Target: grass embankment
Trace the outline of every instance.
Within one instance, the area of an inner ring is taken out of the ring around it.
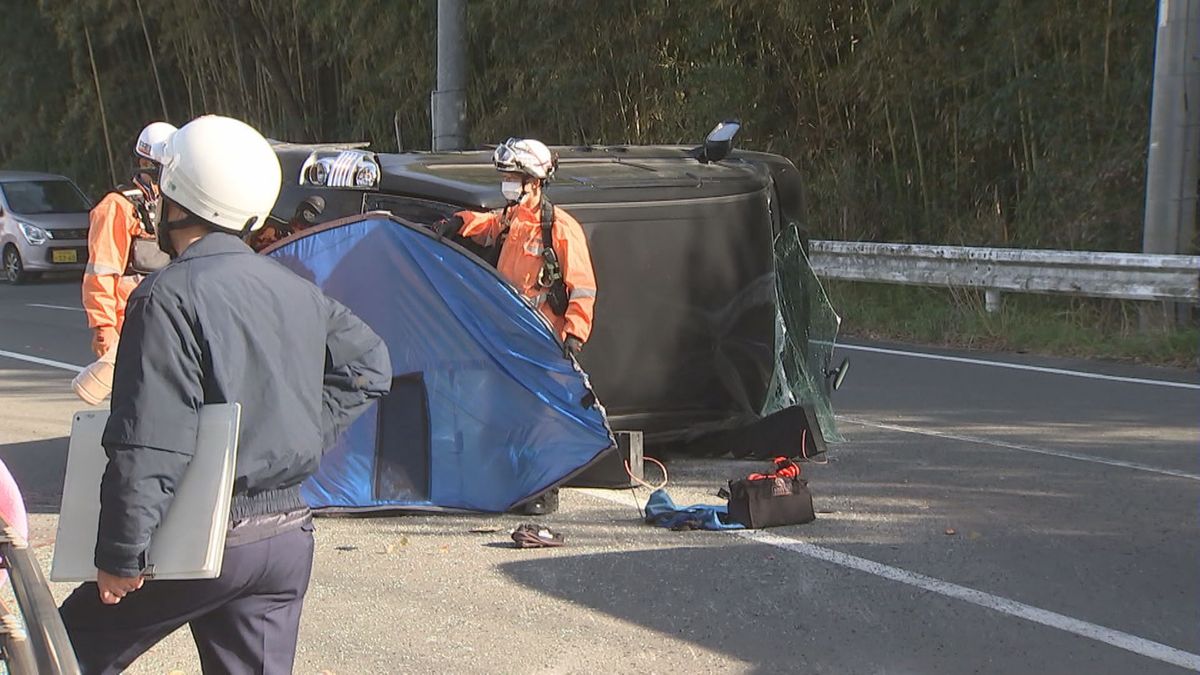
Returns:
[[[990,314],[985,311],[983,291],[828,281],[826,288],[835,308],[843,319],[840,336],[961,347],[965,348],[1115,360],[1195,369],[1199,366],[1200,328],[1195,320],[1186,326],[1142,332],[1139,327],[1139,302],[1067,298],[1052,296],[1006,294],[1000,312]]]

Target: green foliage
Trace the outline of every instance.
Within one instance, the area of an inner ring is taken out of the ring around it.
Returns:
[[[722,117],[743,119],[741,146],[787,154],[808,177],[811,232],[815,237],[1135,251],[1140,228],[1155,8],[1138,0],[855,0],[478,0],[469,4],[469,120],[472,138],[484,144],[512,135],[531,135],[555,143],[695,143]],[[5,6],[0,60],[1,167],[52,170],[73,175],[96,192],[111,182],[96,85],[99,80],[116,172],[123,177],[133,136],[146,121],[166,117],[177,124],[206,111],[237,116],[287,140],[371,140],[376,148],[395,150],[397,126],[408,149],[428,147],[430,94],[435,80],[436,2],[432,0],[15,0]]]
[[[826,283],[831,301],[844,318],[841,337],[847,336],[1000,351],[1023,352],[1108,359],[1191,368],[1198,366],[1196,346],[1200,341],[1200,329],[1193,323],[1168,330],[1141,330],[1139,315],[1148,303],[1128,301],[1017,294],[1005,294],[1000,312],[987,314],[982,291],[845,282]]]

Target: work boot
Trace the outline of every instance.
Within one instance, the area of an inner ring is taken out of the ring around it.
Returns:
[[[545,515],[557,512],[559,507],[559,488],[553,488],[542,493],[535,498],[513,509],[511,513],[523,515],[535,515],[533,516]]]

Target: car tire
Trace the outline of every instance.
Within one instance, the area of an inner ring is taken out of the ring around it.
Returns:
[[[0,258],[0,277],[9,284],[16,285],[24,283],[31,278],[30,273],[26,272],[19,252],[16,247],[10,244],[4,249],[3,254]]]

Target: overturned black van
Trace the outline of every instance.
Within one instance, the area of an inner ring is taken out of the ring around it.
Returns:
[[[668,146],[558,146],[559,168],[546,194],[581,223],[589,240],[598,288],[593,334],[580,358],[615,430],[642,430],[647,443],[699,448],[698,439],[755,423],[772,414],[803,403],[810,426],[819,422],[825,437],[836,436],[829,401],[832,352],[838,320],[807,263],[801,179],[796,167],[784,157],[709,143],[699,148]],[[385,211],[416,224],[430,224],[462,209],[489,210],[505,206],[490,151],[375,153],[361,145],[303,145],[275,142],[285,182],[271,218],[294,223],[298,213],[323,200],[316,223],[374,211]],[[457,243],[486,259],[490,253],[463,239]],[[703,452],[739,451],[737,447],[712,447],[711,442]]]

